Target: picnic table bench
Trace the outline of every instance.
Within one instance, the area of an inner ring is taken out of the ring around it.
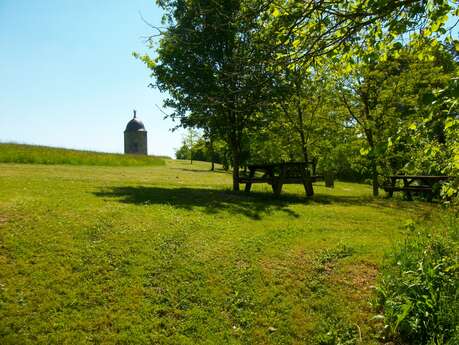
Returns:
[[[308,197],[314,194],[312,183],[324,177],[320,175],[315,175],[315,167],[316,161],[312,161],[310,162],[291,162],[268,164],[262,164],[248,165],[249,175],[240,177],[238,182],[241,184],[245,184],[245,192],[250,192],[253,183],[266,183],[271,185],[274,193],[277,196],[281,194],[283,184],[303,184]],[[263,174],[260,176],[256,176],[257,171],[258,172]],[[309,166],[313,166],[310,171]]]
[[[392,197],[394,192],[398,192],[399,191],[404,192],[408,200],[412,200],[412,196],[411,193],[426,193],[430,202],[436,193],[439,189],[435,187],[445,182],[452,178],[449,176],[441,176],[419,175],[392,175],[388,177],[390,180],[389,184],[383,186],[383,189],[388,193],[389,197]],[[397,185],[397,181],[402,181],[404,186]]]

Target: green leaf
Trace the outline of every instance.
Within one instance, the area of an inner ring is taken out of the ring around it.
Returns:
[[[447,129],[458,124],[459,122],[459,121],[451,118],[449,118],[446,120],[445,127],[443,128]]]
[[[367,156],[369,154],[370,150],[367,148],[361,148],[360,150],[360,154],[363,156]]]
[[[397,320],[394,329],[394,331],[398,329],[399,324],[406,318],[411,310],[412,306],[412,304],[409,300],[407,303],[402,305],[401,307],[402,311],[397,317]]]
[[[455,52],[459,52],[459,40],[455,40],[454,43],[454,49],[457,51]]]

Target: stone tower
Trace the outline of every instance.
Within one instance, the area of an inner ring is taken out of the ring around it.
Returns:
[[[145,129],[144,125],[141,121],[137,119],[136,114],[136,110],[134,110],[134,115],[133,120],[129,121],[124,132],[124,150],[125,154],[138,154],[147,155],[147,132]]]

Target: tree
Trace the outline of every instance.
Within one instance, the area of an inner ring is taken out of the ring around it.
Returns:
[[[182,160],[189,159],[189,150],[187,146],[183,144],[181,144],[183,145],[179,148],[175,150],[175,158],[178,159]]]
[[[294,145],[300,148],[301,155],[301,159],[306,162],[311,160],[311,158],[317,156],[317,153],[322,151],[324,142],[330,129],[335,127],[333,121],[328,116],[331,112],[329,106],[332,102],[330,84],[327,73],[324,69],[313,68],[305,69],[301,66],[295,66],[286,76],[287,88],[288,92],[281,96],[277,104],[280,114],[279,118],[283,123],[297,139],[299,145]]]
[[[255,138],[264,135],[284,145],[291,140],[291,133],[298,133],[303,159],[308,159],[312,134],[319,128],[316,138],[321,143],[324,135],[332,135],[333,131],[322,131],[327,126],[311,127],[304,126],[319,113],[312,106],[321,106],[320,97],[321,91],[309,87],[315,84],[303,81],[313,75],[315,67],[327,62],[341,65],[345,71],[354,67],[353,57],[365,62],[359,70],[366,79],[364,86],[346,85],[340,88],[349,104],[344,103],[366,139],[372,155],[378,151],[384,141],[379,135],[392,127],[393,123],[381,113],[380,107],[371,107],[369,103],[381,95],[387,98],[377,83],[385,78],[379,51],[390,52],[398,49],[398,41],[407,30],[417,30],[420,36],[438,36],[446,33],[445,24],[450,13],[457,13],[457,6],[447,0],[431,1],[427,7],[422,0],[373,1],[359,0],[304,1],[300,0],[158,0],[157,2],[165,11],[164,22],[169,25],[165,31],[159,30],[159,36],[149,39],[152,48],[156,37],[160,39],[155,60],[147,55],[140,57],[152,71],[156,87],[170,95],[163,105],[173,110],[169,117],[179,121],[179,126],[200,128],[212,134],[210,142],[224,140],[231,153],[233,172],[233,190],[239,190],[239,167],[245,162],[244,153],[260,154],[263,148]],[[288,135],[273,136],[272,131],[279,131],[282,116],[289,121]],[[377,189],[378,160],[372,159],[375,193]],[[267,156],[285,155],[284,151],[273,148],[272,152],[264,152]],[[357,117],[355,110],[357,106],[356,96],[364,106]],[[386,98],[383,103],[392,110],[393,102]],[[305,97],[310,97],[316,101],[308,103]],[[358,124],[365,118],[367,125]]]
[[[188,128],[183,138],[183,146],[187,148],[188,158],[190,160],[190,164],[194,163],[193,162],[193,152],[195,144],[196,144],[200,137],[198,132],[194,129],[192,127],[188,127]]]
[[[152,71],[156,81],[156,86],[162,91],[166,91],[170,96],[165,102],[165,106],[173,109],[172,118],[180,121],[182,127],[196,127],[208,129],[217,137],[225,140],[231,150],[233,171],[233,190],[239,190],[239,169],[244,142],[244,133],[258,122],[257,111],[269,100],[270,84],[271,79],[263,63],[267,59],[262,49],[256,49],[252,36],[259,31],[259,16],[261,4],[257,1],[227,0],[208,1],[204,0],[165,0],[157,3],[166,11],[166,17],[169,27],[161,35],[157,59],[152,59],[147,55],[140,57]]]
[[[365,138],[369,149],[362,148],[361,152],[369,157],[373,189],[373,195],[377,196],[379,187],[378,180],[378,159],[383,147],[387,140],[387,136],[384,135],[392,124],[384,106],[388,103],[381,100],[382,91],[386,82],[390,79],[390,72],[387,65],[383,67],[371,61],[369,64],[361,63],[360,65],[356,65],[354,71],[341,80],[339,94],[341,100],[349,113],[350,121],[360,128],[362,134]],[[397,90],[393,90],[395,95]],[[391,84],[391,87],[396,86]]]
[[[404,172],[415,174],[449,175],[456,178],[443,186],[443,197],[450,198],[457,195],[459,184],[459,147],[458,143],[459,133],[459,85],[457,77],[459,70],[459,63],[456,53],[450,50],[448,45],[436,45],[430,49],[430,54],[423,54],[423,60],[417,59],[413,66],[406,85],[411,85],[412,90],[417,96],[413,105],[415,112],[392,140],[394,146],[405,143],[405,151],[409,151],[411,159],[404,167]]]
[[[421,156],[415,159],[416,151],[428,141],[429,145],[437,141],[444,141],[443,125],[438,117],[430,127],[431,131],[423,133],[424,138],[413,139],[414,130],[427,110],[423,103],[423,99],[431,97],[432,89],[446,85],[452,71],[452,67],[441,46],[435,44],[430,46],[410,45],[380,52],[375,57],[371,51],[370,56],[354,61],[352,70],[344,73],[339,83],[339,96],[349,115],[351,120],[366,140],[366,146],[362,147],[361,152],[368,158],[373,182],[373,194],[378,196],[378,176],[382,173],[409,172],[413,173],[438,174],[441,169],[432,170],[435,160],[430,158],[430,167],[425,166],[416,172],[411,168],[423,161]]]
[[[204,137],[206,140],[206,146],[208,153],[208,160],[210,160],[211,164],[211,171],[215,171],[215,158],[214,145],[215,137],[213,134],[211,129],[207,128],[204,131]]]

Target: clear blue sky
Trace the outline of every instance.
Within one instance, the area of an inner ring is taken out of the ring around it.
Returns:
[[[157,90],[146,87],[151,81],[147,68],[132,56],[133,50],[142,53],[147,51],[143,40],[153,31],[142,21],[140,13],[150,23],[160,25],[161,13],[153,0],[0,0],[0,143],[9,141],[112,152],[123,152],[123,129],[132,116],[132,109],[137,109],[139,118],[144,121],[149,134],[149,153],[154,154],[163,154],[172,156],[181,143],[182,132],[169,132],[174,123],[163,119],[163,115],[156,107],[162,105],[162,95]]]
[[[8,141],[111,152],[123,152],[123,133],[126,123],[132,118],[132,109],[137,109],[138,116],[145,124],[149,137],[149,153],[173,156],[174,148],[179,148],[182,136],[180,132],[169,132],[174,123],[164,118],[157,106],[161,106],[163,97],[158,90],[147,87],[151,80],[146,66],[132,56],[133,50],[142,53],[147,51],[143,38],[153,32],[141,19],[140,14],[151,23],[160,25],[161,13],[154,0],[0,0],[0,142]]]

